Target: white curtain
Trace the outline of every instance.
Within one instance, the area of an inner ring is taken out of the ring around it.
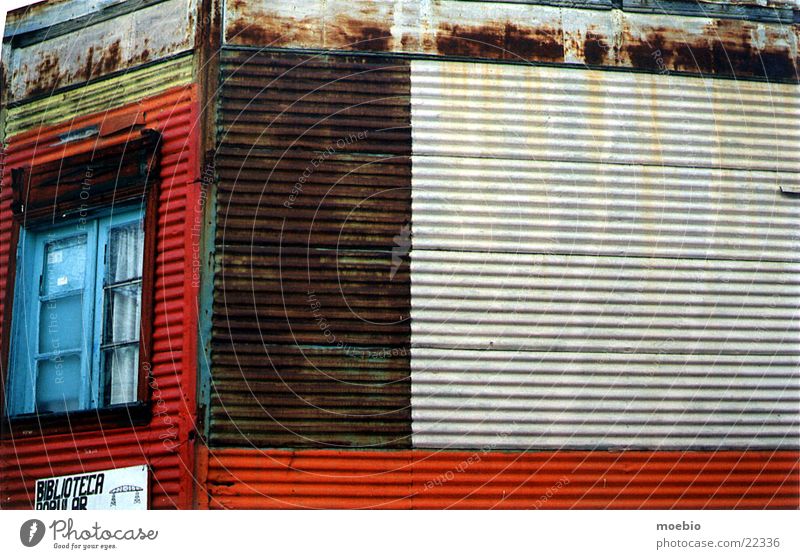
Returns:
[[[110,404],[126,403],[136,400],[138,369],[142,261],[143,245],[143,232],[139,224],[118,228],[111,231],[109,283],[115,283],[135,279],[140,281],[120,287],[106,290],[106,297],[110,297],[110,304],[106,304],[107,319],[106,343],[135,342],[106,351],[106,374],[110,376]]]

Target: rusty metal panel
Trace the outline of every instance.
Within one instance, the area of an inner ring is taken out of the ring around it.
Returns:
[[[165,0],[158,3],[146,2],[138,10],[122,10],[118,16],[109,18],[86,16],[86,20],[68,32],[62,34],[55,31],[61,24],[62,11],[42,9],[24,12],[9,21],[8,28],[14,35],[7,37],[3,57],[8,69],[5,85],[8,89],[8,102],[15,102],[34,96],[51,94],[63,87],[82,83],[115,72],[125,70],[191,50],[194,44],[196,0]],[[22,41],[20,34],[26,30],[37,35],[34,39]],[[98,2],[97,10],[104,6]],[[79,17],[77,12],[69,17]]]
[[[37,165],[94,149],[97,137],[61,142],[62,135],[138,111],[144,116],[145,126],[161,132],[161,158],[155,267],[153,327],[150,382],[152,419],[142,426],[109,429],[102,432],[89,430],[57,435],[36,435],[25,432],[3,432],[0,444],[0,508],[29,508],[33,505],[35,480],[39,478],[141,464],[144,458],[151,468],[152,479],[150,508],[189,508],[192,502],[192,477],[194,450],[190,433],[194,428],[197,318],[194,312],[197,294],[192,284],[192,219],[198,203],[196,180],[198,171],[196,119],[198,111],[195,87],[188,85],[96,114],[82,115],[61,125],[34,129],[10,139],[0,200],[0,216],[6,216],[10,213],[10,169],[25,165]],[[0,265],[5,270],[0,276],[0,305],[5,301],[12,221],[3,217],[0,232]],[[122,133],[106,142],[127,142],[127,134]]]
[[[733,19],[743,19],[790,24],[794,19],[793,11],[800,9],[800,2],[796,0],[669,0],[620,0],[624,10],[628,12],[655,13],[661,14],[667,12],[681,15],[705,17],[712,16]]]
[[[318,152],[326,160],[337,154],[362,153],[390,155],[408,155],[410,142],[409,75],[408,61],[398,60],[373,60],[363,57],[309,56],[301,57],[255,54],[249,51],[225,50],[221,62],[224,85],[221,92],[220,120],[223,126],[220,141],[224,147],[264,148],[276,150],[278,158],[286,151],[308,150]]]
[[[296,451],[237,449],[201,449],[203,470],[200,475],[206,489],[200,507],[215,509],[494,509],[764,509],[800,507],[800,456],[797,451],[647,452],[631,451],[621,453],[556,451],[519,453],[499,453],[484,449],[472,452],[436,451],[405,451],[383,452],[306,450]]]
[[[266,234],[273,236],[276,244],[304,246],[308,244],[345,248],[391,248],[392,240],[409,218],[411,160],[407,155],[385,154],[381,155],[340,153],[333,139],[335,154],[327,155],[307,150],[273,151],[263,152],[239,148],[222,148],[217,155],[217,170],[220,180],[219,206],[224,218],[224,228],[217,232],[228,241],[237,241],[249,246]],[[379,150],[380,146],[376,143],[364,149]],[[226,141],[233,140],[232,134],[223,133]]]
[[[56,123],[73,119],[81,115],[110,110],[165,91],[175,87],[188,85],[192,80],[192,57],[187,55],[160,63],[129,71],[124,74],[97,81],[77,89],[71,89],[9,108],[6,123],[6,134],[10,137],[38,126],[50,126]]]
[[[212,389],[209,438],[213,445],[384,447],[408,446],[410,429],[409,335],[410,290],[407,258],[393,256],[397,240],[410,222],[411,145],[408,62],[349,57],[270,54],[225,50],[221,60],[223,86],[220,93],[218,145],[214,165],[219,182],[216,205],[216,270],[212,324]]]
[[[385,52],[477,58],[518,62],[568,64],[626,68],[656,72],[664,71],[743,78],[798,81],[798,24],[765,16],[770,8],[737,5],[738,20],[710,9],[702,17],[675,15],[663,1],[656,13],[642,13],[641,9],[623,10],[591,5],[602,9],[578,9],[560,6],[555,2],[479,2],[411,0],[356,0],[349,2],[329,2],[316,0],[300,4],[287,0],[237,0],[226,2],[224,14],[224,38],[228,45]],[[787,15],[792,6],[781,6]]]
[[[16,35],[46,30],[55,24],[76,20],[108,8],[122,3],[127,0],[85,0],[81,1],[69,0],[49,0],[45,2],[39,2],[10,11],[6,17],[6,26],[3,34],[4,38],[10,38]]]

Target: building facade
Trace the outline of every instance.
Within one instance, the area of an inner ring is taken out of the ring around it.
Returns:
[[[800,110],[798,54],[800,6],[794,1],[703,3],[679,1],[493,2],[432,1],[320,2],[173,0],[110,2],[48,2],[10,14],[4,39],[3,129],[5,146],[0,243],[2,325],[4,396],[0,507],[34,507],[38,480],[136,466],[147,468],[147,508],[796,508],[800,503]]]

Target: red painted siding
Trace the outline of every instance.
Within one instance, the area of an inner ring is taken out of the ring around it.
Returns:
[[[155,279],[155,304],[152,353],[152,418],[149,424],[141,427],[48,436],[25,437],[13,432],[3,441],[0,450],[0,508],[32,508],[34,482],[38,478],[148,463],[152,469],[150,508],[185,508],[191,506],[194,450],[192,445],[195,413],[197,289],[192,286],[192,243],[197,241],[191,234],[195,210],[199,202],[198,111],[195,85],[174,89],[118,109],[25,133],[9,139],[0,205],[0,305],[4,302],[8,284],[6,272],[11,248],[10,168],[51,161],[101,145],[123,141],[125,137],[99,141],[94,138],[57,146],[57,134],[85,127],[136,109],[144,114],[146,126],[162,132],[160,187]],[[6,335],[7,324],[0,324],[0,334]]]
[[[731,451],[709,452],[640,451],[620,452],[557,451],[512,453],[472,451],[262,451],[250,449],[201,449],[200,475],[205,477],[207,492],[200,507],[241,509],[294,508],[400,508],[404,509],[485,508],[597,509],[796,508],[800,505],[800,451]]]

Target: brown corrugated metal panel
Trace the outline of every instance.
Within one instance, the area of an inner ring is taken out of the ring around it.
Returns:
[[[237,344],[235,355],[231,346],[215,345],[214,376],[216,390],[212,396],[212,439],[216,445],[242,445],[244,437],[255,444],[265,441],[274,446],[297,447],[318,446],[322,441],[332,446],[407,446],[410,412],[408,405],[408,355],[373,355],[353,349],[349,352],[335,349],[283,345]],[[368,424],[380,434],[373,433]]]
[[[248,149],[267,148],[276,150],[279,158],[284,151],[311,150],[323,153],[332,148],[337,153],[356,153],[409,155],[410,149],[410,70],[407,62],[400,60],[367,58],[356,56],[305,56],[258,54],[248,51],[226,50],[222,54],[221,69],[223,77],[220,119],[223,129],[220,133],[222,145],[226,147],[242,146]]]
[[[654,13],[637,13],[615,9],[586,10],[532,3],[401,0],[355,0],[348,2],[311,1],[300,4],[291,0],[239,0],[225,3],[224,39],[232,45],[386,52],[467,57],[522,62],[526,61],[629,68],[658,72],[684,72],[706,75],[763,78],[796,82],[798,78],[798,25],[785,22],[749,21],[705,14],[693,18],[668,13],[669,7],[660,3]],[[747,8],[739,7],[747,17]]]
[[[214,509],[346,508],[351,509],[393,508],[398,509],[488,509],[747,509],[792,508],[800,507],[800,453],[793,451],[658,452],[629,451],[620,453],[555,451],[522,453],[427,451],[262,451],[251,449],[203,450],[208,471],[199,473],[205,478],[207,492],[199,505]]]
[[[223,51],[219,144],[215,166],[218,179],[212,358],[212,394],[210,416],[210,442],[215,445],[296,446],[408,446],[410,433],[409,326],[410,298],[408,260],[392,253],[410,220],[410,80],[408,63],[359,57],[271,55]]]
[[[240,148],[222,148],[217,155],[217,170],[221,183],[218,206],[226,217],[223,230],[219,231],[228,241],[235,240],[248,245],[265,234],[275,237],[271,241],[279,245],[372,248],[391,247],[393,237],[408,219],[410,193],[409,186],[411,163],[407,155],[372,155],[341,153],[325,157],[308,150],[255,150]],[[225,141],[241,141],[224,125]],[[269,121],[260,121],[258,114],[248,116],[266,127]],[[298,184],[301,189],[294,195],[293,188]],[[365,148],[379,150],[379,144]],[[302,177],[308,168],[307,178]]]
[[[222,273],[215,279],[215,286],[221,296],[218,300],[220,312],[215,315],[214,326],[229,333],[236,342],[326,345],[333,342],[333,337],[347,345],[374,346],[403,346],[409,335],[409,311],[403,300],[408,295],[409,272],[407,263],[401,265],[390,281],[391,254],[384,252],[335,250],[314,248],[262,246],[263,238],[254,236],[247,240],[225,239],[218,261]],[[321,327],[321,318],[327,327]]]
[[[86,82],[103,76],[167,58],[192,49],[194,45],[196,10],[196,0],[146,0],[142,2],[128,2],[113,6],[98,4],[80,7],[81,1],[61,2],[59,6],[44,5],[18,11],[7,22],[3,59],[8,70],[4,84],[8,89],[8,101],[15,102],[34,96],[51,94],[58,89]]]

